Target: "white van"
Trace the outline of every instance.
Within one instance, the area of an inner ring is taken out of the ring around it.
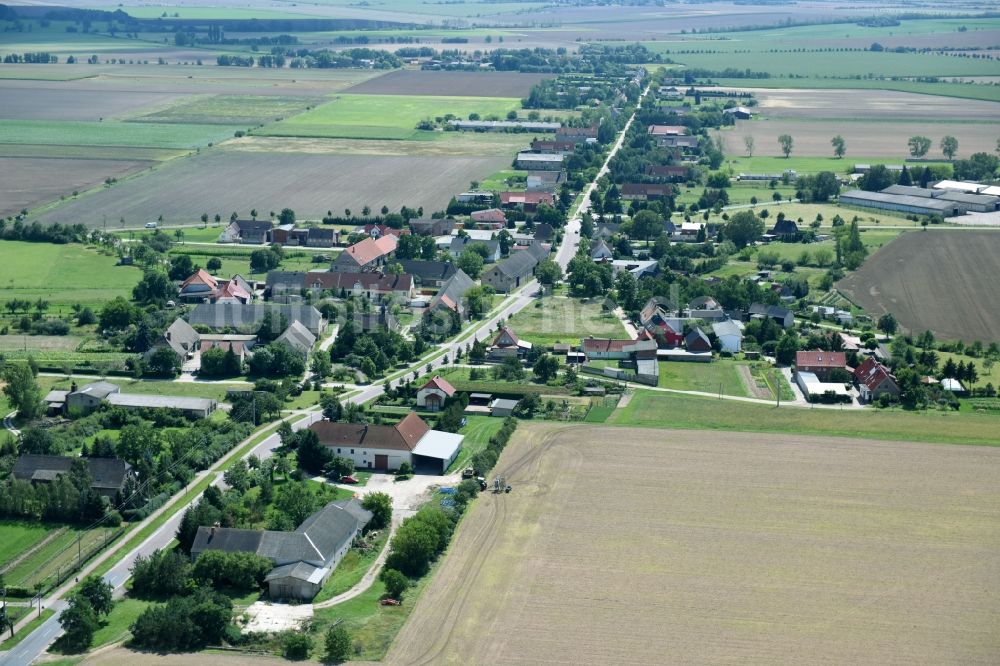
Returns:
[[[156,222],[149,222],[145,224],[145,228],[149,229],[153,229],[157,228],[158,223]]]

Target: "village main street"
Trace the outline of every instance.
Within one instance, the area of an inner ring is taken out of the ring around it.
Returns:
[[[474,324],[454,340],[443,344],[433,351],[429,360],[427,356],[415,362],[408,368],[349,394],[343,401],[361,404],[380,396],[389,387],[396,387],[406,378],[450,363],[475,340],[485,340],[491,337],[499,322],[506,320],[532,303],[538,294],[539,284],[532,280],[506,298],[487,318]],[[200,494],[181,505],[180,499],[187,493],[181,490],[172,500],[152,514],[135,529],[135,534],[167,513],[170,517],[142,542],[121,557],[121,553],[130,540],[126,537],[94,559],[78,572],[77,578],[84,578],[114,557],[120,558],[102,578],[114,587],[116,595],[122,595],[135,559],[168,546],[173,539],[185,509],[199,501]],[[39,658],[60,634],[59,616],[65,604],[64,599],[75,586],[75,581],[70,581],[41,601],[43,607],[57,611],[10,651],[0,654],[0,664],[27,665]],[[555,260],[564,272],[580,245],[581,216],[590,208],[590,197],[600,178],[608,173],[610,161],[619,150],[635,117],[634,112],[622,130],[597,175],[582,192],[582,200],[567,222],[562,241],[555,254]],[[261,435],[260,430],[207,469],[195,476],[192,486],[209,476],[213,485],[222,485],[222,472],[233,457],[244,450]],[[266,458],[280,445],[276,423],[262,431],[271,433],[241,456]],[[296,419],[292,425],[294,431],[303,428],[323,418],[317,405],[284,417],[289,421]],[[20,629],[30,622],[30,616],[23,619],[15,629]],[[639,98],[638,107],[649,91],[648,86]]]

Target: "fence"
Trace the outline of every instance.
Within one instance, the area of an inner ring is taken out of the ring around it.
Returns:
[[[77,538],[33,568],[31,572],[17,580],[10,581],[12,589],[30,594],[38,590],[45,592],[58,586],[79,570],[83,565],[126,532],[124,526],[115,528],[97,528],[79,534]]]

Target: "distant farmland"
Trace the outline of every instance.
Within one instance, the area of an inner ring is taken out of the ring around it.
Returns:
[[[868,258],[862,268],[839,282],[836,287],[875,316],[890,311],[905,329],[915,334],[930,329],[940,338],[965,340],[995,340],[1000,329],[1000,292],[995,283],[996,276],[1000,275],[1000,232],[956,230],[906,233]]]
[[[111,229],[122,217],[131,226],[162,217],[169,223],[196,222],[204,212],[227,219],[232,212],[247,216],[254,207],[263,214],[291,207],[300,218],[320,219],[328,210],[360,209],[366,204],[377,210],[384,204],[397,211],[401,206],[424,207],[427,213],[444,209],[452,195],[468,187],[469,181],[482,178],[510,164],[510,156],[480,157],[396,157],[267,152],[253,153],[216,149],[187,159],[173,161],[147,174],[59,206],[37,217],[42,222],[81,223],[98,227],[106,216]]]
[[[355,138],[362,139],[399,139],[432,138],[434,133],[415,129],[420,120],[436,118],[450,113],[463,118],[474,112],[484,117],[491,115],[503,117],[510,111],[518,109],[520,104],[517,98],[485,97],[448,97],[381,95],[345,95],[337,95],[332,101],[282,122],[272,124],[254,133],[260,135],[303,137]]]
[[[349,88],[344,92],[354,94],[409,95],[506,97],[526,97],[536,83],[552,76],[544,74],[525,74],[514,72],[472,72],[450,71],[398,70],[369,80]]]
[[[460,525],[446,556],[386,656],[387,664],[722,664],[991,664],[1000,647],[995,618],[1000,569],[995,545],[1000,537],[1000,450],[990,447],[938,446],[853,439],[533,424],[522,424],[495,468],[514,486],[510,495],[483,494]]]

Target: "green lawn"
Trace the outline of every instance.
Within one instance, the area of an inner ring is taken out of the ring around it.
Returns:
[[[208,398],[223,401],[229,388],[239,388],[239,385],[220,384],[204,382],[184,382],[157,380],[137,380],[124,377],[113,377],[108,380],[118,385],[124,393],[157,394],[187,397]],[[45,391],[52,390],[68,390],[74,381],[81,385],[85,380],[68,378],[40,377],[39,383]]]
[[[23,560],[4,574],[5,581],[11,585],[29,588],[33,587],[36,583],[53,584],[56,577],[66,573],[68,567],[75,567],[78,561],[78,538],[80,538],[79,551],[85,559],[88,554],[88,550],[102,543],[107,535],[112,534],[113,530],[104,529],[84,530],[70,527],[45,544],[29,557]]]
[[[510,111],[519,109],[519,100],[514,98],[412,96],[386,95],[357,95],[345,94],[336,96],[332,101],[289,119],[269,125],[254,133],[264,135],[285,136],[374,139],[434,139],[436,132],[416,130],[417,123],[425,119],[434,119],[450,113],[463,118],[474,112],[485,118],[492,115],[503,117]]]
[[[551,345],[558,342],[579,344],[580,339],[588,336],[601,337],[622,338],[626,337],[625,329],[619,319],[610,313],[602,311],[601,301],[558,296],[550,296],[522,310],[509,320],[508,324],[518,336],[535,344]]]
[[[467,425],[458,431],[465,436],[459,455],[449,468],[448,473],[463,469],[468,465],[468,461],[477,453],[485,449],[491,437],[502,427],[504,419],[495,417],[478,415],[467,416]]]
[[[774,432],[963,444],[1000,445],[995,434],[1000,423],[996,415],[966,414],[939,411],[911,412],[898,409],[891,410],[815,409],[770,406],[681,395],[664,395],[638,390],[629,405],[613,414],[608,422],[616,425],[661,428],[683,428],[712,430]]]
[[[660,371],[658,387],[705,392],[716,394],[721,390],[724,395],[751,397],[744,384],[737,369],[737,363],[729,360],[719,360],[709,363],[659,362]]]
[[[142,277],[141,270],[135,267],[116,266],[117,257],[100,254],[96,250],[76,244],[62,245],[16,241],[0,241],[0,300],[6,301],[13,298],[36,300],[41,298],[50,302],[49,315],[69,315],[71,303],[79,303],[97,308],[117,296],[129,297],[134,286]]]
[[[5,565],[19,555],[32,547],[43,539],[54,529],[54,525],[45,525],[38,523],[29,523],[24,521],[0,520],[0,567]]]
[[[526,184],[527,171],[509,169],[497,172],[480,182],[479,189],[486,191],[501,191],[509,189],[514,189],[518,187],[523,188]]]
[[[129,627],[145,609],[153,603],[149,601],[128,597],[117,601],[108,616],[102,620],[102,626],[95,632],[92,644],[92,649],[126,640],[130,637]]]
[[[32,120],[5,120],[0,126],[0,144],[66,145],[77,146],[108,146],[191,149],[200,147],[232,137],[236,130],[245,128],[220,125],[163,123],[143,123],[108,121],[98,122]]]
[[[382,530],[377,538],[372,541],[370,551],[362,553],[355,549],[349,550],[339,563],[313,602],[318,603],[334,597],[347,591],[359,583],[385,546],[388,536],[388,530]]]
[[[54,614],[53,610],[49,608],[44,608],[40,615],[35,611],[33,615],[33,619],[12,637],[8,638],[0,644],[0,652],[10,650],[17,646],[21,642]]]

